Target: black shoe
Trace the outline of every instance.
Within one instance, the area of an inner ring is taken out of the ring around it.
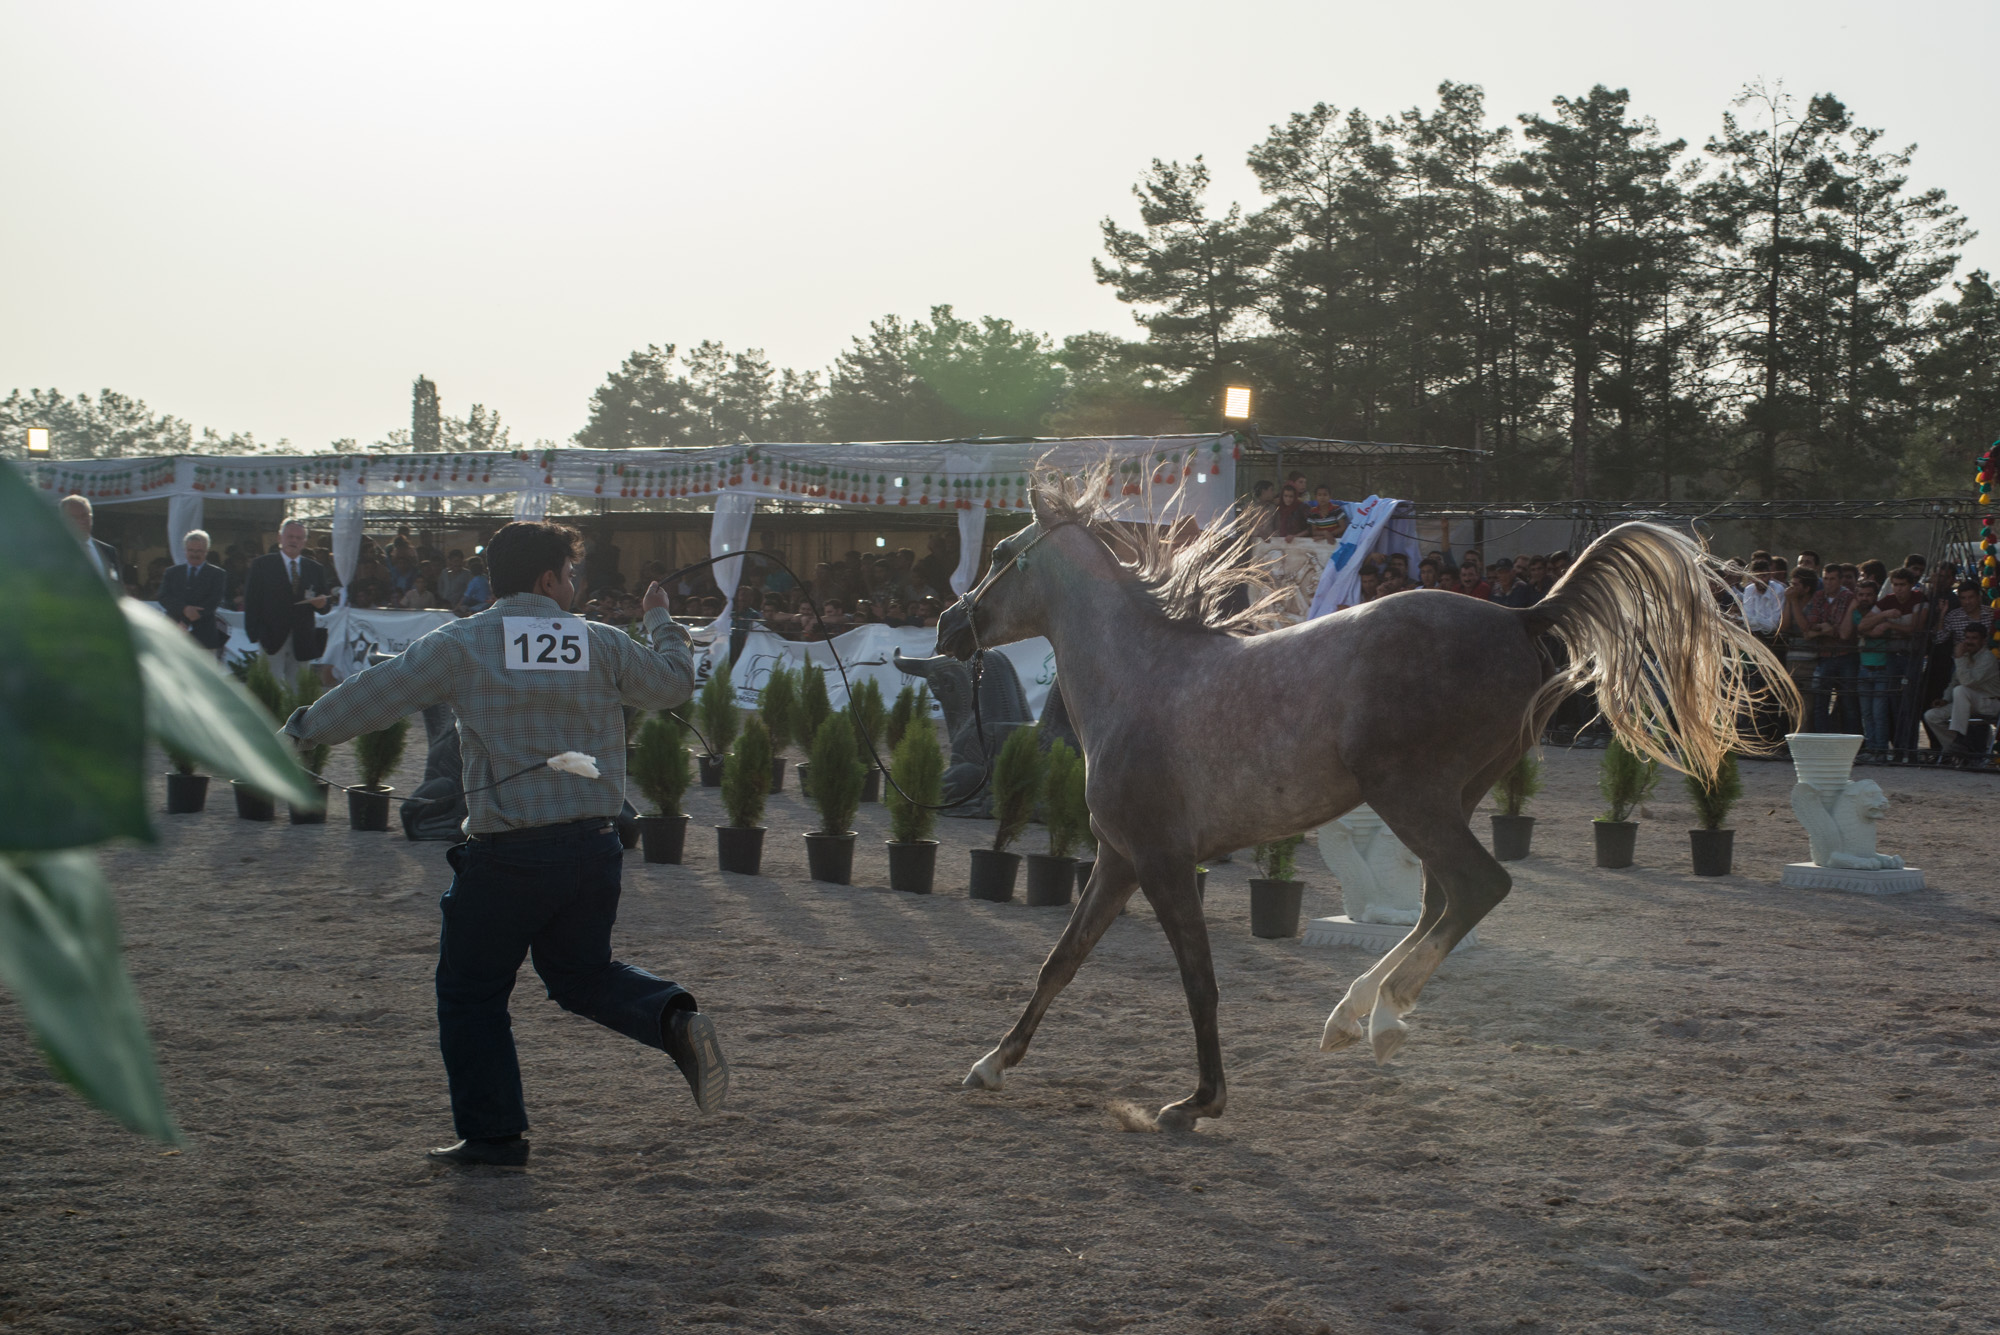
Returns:
[[[464,1139],[453,1145],[429,1150],[426,1155],[429,1160],[467,1166],[483,1166],[505,1169],[526,1169],[531,1143],[519,1137],[504,1140]]]
[[[697,1010],[679,1010],[671,1012],[664,1027],[666,1051],[688,1082],[700,1112],[709,1113],[719,1110],[727,1099],[729,1071],[711,1020]]]

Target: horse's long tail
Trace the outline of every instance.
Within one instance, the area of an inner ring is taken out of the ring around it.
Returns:
[[[1756,715],[1775,706],[1795,720],[1804,708],[1800,694],[1779,662],[1744,627],[1726,616],[1716,598],[1724,567],[1687,536],[1651,523],[1627,522],[1607,532],[1590,545],[1540,603],[1519,613],[1529,634],[1551,633],[1567,647],[1570,666],[1546,682],[1530,710],[1530,718],[1542,719],[1564,695],[1587,684],[1595,687],[1598,707],[1626,747],[1689,773],[1711,778],[1728,752],[1768,753],[1776,747],[1755,728]]]

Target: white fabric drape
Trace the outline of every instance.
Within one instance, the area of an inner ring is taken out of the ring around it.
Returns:
[[[358,564],[358,550],[363,537],[365,497],[358,495],[338,497],[335,502],[332,524],[332,552],[336,574],[344,589],[352,583]]]
[[[710,537],[710,555],[715,558],[737,553],[733,559],[720,561],[712,567],[713,577],[723,596],[723,615],[716,624],[725,623],[731,611],[743,564],[740,554],[746,550],[747,539],[755,509],[755,498],[745,494],[725,492],[717,495]]]
[[[958,529],[961,553],[960,560],[951,577],[952,590],[961,596],[975,584],[979,574],[983,536],[987,512],[982,506],[958,511]]]
[[[513,516],[516,521],[538,521],[546,518],[551,492],[538,486],[532,486],[517,493],[514,498]]]
[[[187,533],[203,526],[204,500],[202,494],[176,494],[169,497],[167,517],[168,540],[167,547],[172,559],[178,562],[183,556],[183,541]]]

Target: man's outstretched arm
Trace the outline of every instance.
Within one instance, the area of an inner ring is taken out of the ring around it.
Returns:
[[[337,744],[384,727],[448,698],[453,665],[461,649],[455,640],[435,632],[419,638],[405,652],[345,680],[311,706],[295,710],[283,728],[286,734],[306,744]]]

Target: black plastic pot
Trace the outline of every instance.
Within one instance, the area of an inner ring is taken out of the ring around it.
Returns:
[[[330,787],[328,783],[315,781],[312,786],[317,789],[320,797],[320,804],[316,810],[302,810],[298,805],[287,802],[289,822],[294,825],[314,825],[325,824],[327,817],[326,802]]]
[[[969,894],[971,898],[1000,903],[1012,901],[1021,861],[1021,855],[989,849],[972,849],[970,853],[970,871]]]
[[[643,853],[643,860],[648,863],[677,864],[682,863],[686,830],[690,817],[684,814],[667,816],[652,815],[640,817],[637,821]]]
[[[170,772],[166,776],[166,814],[194,814],[204,811],[211,776]]]
[[[269,822],[275,818],[275,800],[239,781],[231,780],[238,818],[245,820]]]
[[[1595,844],[1595,864],[1600,868],[1621,869],[1633,865],[1638,823],[1629,821],[1619,822],[1596,819],[1593,823]]]
[[[1094,869],[1094,859],[1076,861],[1074,870],[1076,891],[1080,898],[1087,889],[1090,876]]]
[[[387,831],[393,787],[384,786],[373,789],[349,789],[347,794],[350,828],[357,831]]]
[[[1690,834],[1693,874],[1700,876],[1722,876],[1731,874],[1733,864],[1733,829],[1691,829]]]
[[[851,884],[852,870],[856,834],[852,831],[840,834],[807,833],[803,836],[807,845],[809,875],[812,880],[842,885]]]
[[[927,895],[933,892],[938,841],[926,840],[910,842],[887,841],[890,888],[896,891]]]
[[[810,798],[811,794],[810,781],[810,762],[802,761],[794,766],[797,782],[798,790],[802,796]]]
[[[769,791],[773,793],[782,791],[784,781],[786,762],[782,756],[774,755],[771,762],[771,778]]]
[[[717,826],[716,830],[718,845],[718,865],[722,871],[756,876],[760,870],[765,827],[744,828],[729,826]]]
[[[1495,814],[1491,816],[1493,856],[1500,861],[1522,860],[1529,856],[1535,818],[1531,816],[1514,816]]]
[[[1297,936],[1301,910],[1303,882],[1295,880],[1285,881],[1254,878],[1250,880],[1251,929],[1254,936],[1270,939],[1288,939]]]
[[[704,754],[697,757],[700,783],[703,787],[719,787],[722,781],[723,769],[723,758],[713,757]]]
[[[882,797],[882,787],[883,771],[870,765],[865,774],[861,797],[862,802],[880,802]]]
[[[1038,853],[1026,855],[1027,869],[1026,904],[1030,907],[1049,907],[1069,904],[1072,899],[1075,859]]]
[[[1205,897],[1207,870],[1198,870],[1196,875],[1198,899],[1205,904]]]

